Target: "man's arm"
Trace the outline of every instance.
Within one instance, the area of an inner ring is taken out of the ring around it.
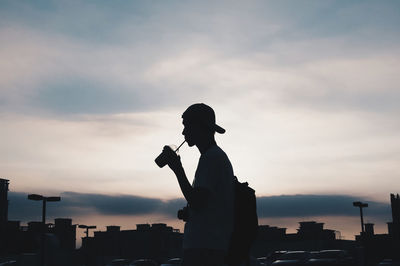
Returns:
[[[210,192],[205,188],[193,188],[189,182],[187,178],[186,174],[184,170],[179,156],[167,146],[163,148],[167,153],[168,161],[168,165],[175,174],[179,184],[181,190],[185,198],[189,204],[193,209],[200,209],[204,207],[208,202]]]

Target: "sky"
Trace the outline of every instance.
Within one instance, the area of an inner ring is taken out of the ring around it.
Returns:
[[[400,3],[396,1],[284,1],[13,1],[1,0],[0,8],[0,177],[10,180],[10,198],[9,218],[23,221],[40,220],[40,203],[26,200],[26,195],[32,193],[62,197],[61,203],[49,203],[48,218],[71,217],[74,223],[97,224],[100,231],[110,224],[120,225],[125,229],[133,229],[137,223],[165,222],[181,229],[184,224],[175,219],[176,210],[185,204],[174,176],[167,168],[158,168],[154,161],[165,144],[179,144],[183,141],[181,114],[190,104],[204,102],[214,108],[218,124],[227,129],[225,134],[216,136],[217,143],[227,152],[239,181],[246,181],[256,190],[260,223],[289,228],[288,232],[295,232],[299,221],[314,220],[325,223],[325,227],[340,231],[343,238],[352,239],[360,230],[358,210],[351,203],[359,200],[370,204],[364,213],[366,221],[375,224],[377,233],[387,233],[386,222],[391,221],[389,193],[400,193],[400,137],[400,104]],[[179,151],[190,181],[194,174],[199,156],[198,150],[184,145]]]

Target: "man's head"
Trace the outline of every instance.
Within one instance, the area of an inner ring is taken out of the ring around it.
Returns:
[[[182,133],[189,146],[192,146],[197,144],[201,141],[205,139],[214,138],[215,131],[216,132],[221,134],[225,133],[225,129],[224,129],[216,124],[215,113],[213,109],[209,106],[203,103],[199,103],[189,106],[186,110],[182,116],[183,121],[184,129]]]

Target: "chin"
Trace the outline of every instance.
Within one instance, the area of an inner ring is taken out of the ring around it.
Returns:
[[[195,145],[195,143],[191,141],[187,140],[186,141],[189,147],[191,147]]]

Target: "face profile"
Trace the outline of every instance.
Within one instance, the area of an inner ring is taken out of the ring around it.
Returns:
[[[186,122],[188,121],[183,120],[182,125],[183,123],[184,128],[182,132],[182,136],[183,135],[185,140],[190,147],[191,147],[196,144],[195,143],[193,139],[194,138],[193,133],[194,135],[195,130],[193,130],[193,125],[191,125],[191,123]]]
[[[216,132],[221,134],[225,133],[225,129],[224,129],[216,124],[215,113],[213,109],[209,106],[203,103],[198,103],[192,105],[188,107],[182,115],[183,123],[184,128],[182,133],[184,136],[186,141],[190,147],[199,145],[210,142],[214,142],[214,135]]]
[[[188,121],[184,119],[182,123],[184,127],[182,134],[184,137],[189,146],[191,147],[199,143],[205,134],[205,129],[198,123],[192,121]]]

